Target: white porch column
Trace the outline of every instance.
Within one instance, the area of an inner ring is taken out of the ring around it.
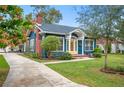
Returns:
[[[63,53],[65,50],[65,44],[64,46],[65,42],[65,38],[63,36]]]
[[[74,40],[74,44],[73,51],[76,51],[75,46],[76,45],[75,42],[75,38]]]
[[[71,48],[71,33],[69,36],[69,45],[68,43],[69,47],[68,45],[69,49],[68,49],[70,52]]]

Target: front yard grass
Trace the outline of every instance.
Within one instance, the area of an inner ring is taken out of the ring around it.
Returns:
[[[105,73],[100,71],[101,68],[103,68],[104,62],[104,57],[100,58],[97,58],[93,60],[81,61],[77,62],[67,63],[51,64],[47,65],[49,67],[61,74],[67,78],[73,81],[74,82],[81,84],[87,85],[87,86],[104,87],[124,87],[124,75],[115,74],[111,74]],[[124,55],[117,54],[113,55],[115,54],[110,54],[108,58],[108,63],[109,67],[116,68],[120,66],[124,66]]]
[[[9,67],[8,63],[6,61],[2,55],[0,55],[0,86],[2,86],[2,85],[6,79],[7,75],[8,75]]]

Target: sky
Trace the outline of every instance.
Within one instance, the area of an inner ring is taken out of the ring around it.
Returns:
[[[63,25],[76,27],[80,25],[76,22],[76,20],[74,19],[78,17],[77,12],[75,9],[76,6],[76,9],[79,9],[80,6],[64,5],[59,5],[55,6],[50,6],[56,8],[58,10],[62,13],[63,19],[57,24]],[[33,10],[33,8],[28,5],[21,5],[22,9],[23,7],[24,13],[24,14],[28,14],[32,12]]]

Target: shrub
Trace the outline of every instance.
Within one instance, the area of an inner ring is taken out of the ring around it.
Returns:
[[[119,66],[115,69],[119,72],[124,72],[124,67],[123,66]]]
[[[47,54],[48,58],[51,58],[51,51],[54,51],[58,49],[60,45],[60,39],[58,37],[54,36],[47,36],[43,41],[42,40],[41,47],[47,51]]]
[[[101,58],[102,56],[102,50],[99,48],[95,48],[93,52],[93,56],[97,58]]]
[[[71,60],[72,59],[72,55],[69,53],[68,52],[64,52],[64,54],[58,58],[61,60]]]
[[[100,53],[93,53],[93,56],[97,58],[101,58],[102,56],[102,54]]]
[[[101,48],[95,48],[93,52],[98,53],[102,53],[102,52]]]
[[[36,53],[32,53],[32,58],[38,58],[38,54]]]
[[[24,55],[28,55],[26,56],[33,58],[38,58],[38,54],[36,53],[27,53]]]
[[[68,60],[72,59],[72,55],[70,53],[61,51],[53,51],[51,54],[53,58],[59,59],[62,60]]]

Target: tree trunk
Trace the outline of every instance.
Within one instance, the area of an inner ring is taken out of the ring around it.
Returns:
[[[105,51],[105,56],[104,69],[108,68],[107,67],[107,65],[108,61],[107,63],[108,51],[108,47],[109,41],[108,43],[109,39],[107,38],[106,38]]]
[[[51,51],[48,51],[48,59],[51,59]]]

